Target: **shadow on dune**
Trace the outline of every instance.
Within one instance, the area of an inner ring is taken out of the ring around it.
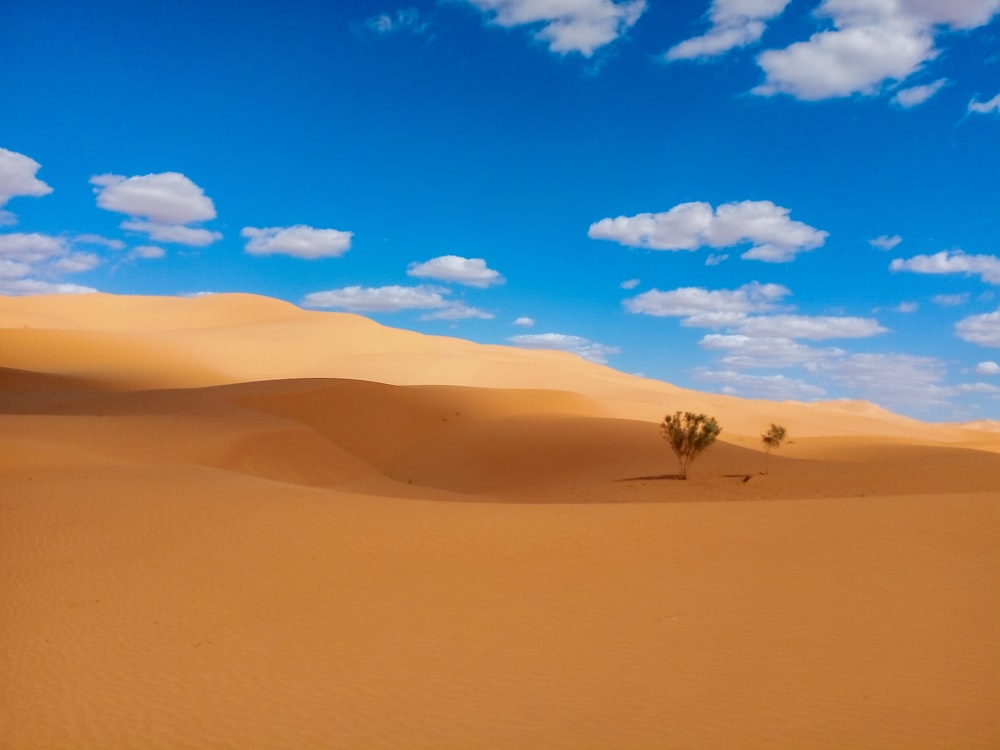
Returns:
[[[669,480],[682,480],[686,479],[679,474],[663,474],[659,475],[639,476],[621,478],[613,481],[620,482],[646,481]]]
[[[656,470],[671,464],[655,423],[609,417],[588,398],[558,391],[441,386],[400,386],[345,379],[278,380],[195,388],[129,391],[86,379],[0,368],[0,432],[15,442],[0,463],[14,466],[27,458],[53,465],[57,454],[76,461],[158,466],[201,466],[291,484],[381,495],[410,495],[417,490],[457,493],[470,499],[583,497],[612,502],[643,496],[642,482],[656,483],[672,497],[750,498],[838,496],[1000,490],[1000,454],[952,447],[843,440],[814,445],[809,458],[772,458],[772,477],[746,485],[759,472],[760,451],[722,441],[698,461],[693,482]],[[626,494],[596,489],[617,486]]]

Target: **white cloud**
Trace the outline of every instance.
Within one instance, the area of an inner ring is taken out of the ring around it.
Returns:
[[[608,355],[620,353],[620,348],[596,343],[582,337],[556,333],[543,333],[541,334],[525,334],[509,337],[508,341],[522,348],[567,351],[593,362],[602,364],[606,363]]]
[[[801,338],[816,340],[870,337],[888,331],[871,318],[790,315],[771,315],[746,318],[738,324],[737,328],[740,333],[750,336],[768,336],[794,339]]]
[[[353,232],[330,229],[318,229],[303,225],[295,225],[288,227],[270,227],[266,228],[244,227],[241,231],[241,236],[248,239],[245,248],[246,252],[253,255],[281,254],[309,260],[342,256],[351,246]]]
[[[535,326],[535,320],[532,318],[524,316],[519,317],[513,321],[513,325],[529,328]]]
[[[931,298],[933,303],[942,306],[958,306],[967,303],[969,299],[969,293],[962,293],[960,294],[942,294],[936,295]]]
[[[993,361],[985,361],[977,364],[974,370],[976,374],[983,375],[1000,375],[1000,364]]]
[[[757,60],[767,76],[765,83],[753,89],[753,93],[768,96],[784,92],[805,101],[848,96],[857,93],[874,94],[884,80],[903,80],[916,71],[922,63],[936,56],[930,32],[910,24],[877,24],[820,32],[812,36],[809,41],[796,43],[782,50],[769,50],[762,53]]]
[[[95,254],[74,252],[62,258],[55,260],[50,264],[49,268],[56,273],[80,273],[92,270],[100,264],[100,259]]]
[[[100,263],[100,258],[95,254],[75,251],[64,238],[36,233],[10,233],[0,235],[0,278],[3,282],[0,293],[13,295],[90,292],[95,290],[88,287],[33,278],[29,276],[56,278],[65,274],[82,273],[96,268]]]
[[[991,313],[975,315],[964,318],[955,325],[956,335],[967,342],[990,347],[1000,347],[1000,309]]]
[[[148,234],[150,239],[156,241],[183,244],[195,247],[204,247],[222,238],[221,233],[204,229],[182,225],[167,225],[139,220],[126,220],[121,223],[121,229]]]
[[[0,235],[0,259],[33,264],[40,263],[55,257],[60,257],[69,253],[69,247],[62,238],[36,233],[10,233]]]
[[[886,251],[891,250],[901,243],[903,238],[899,235],[882,235],[869,241],[870,245],[878,249]]]
[[[485,260],[481,258],[468,258],[452,255],[446,255],[437,257],[422,263],[411,263],[407,271],[408,275],[419,278],[429,278],[443,281],[454,282],[476,287],[485,287],[504,283],[504,277],[495,270],[488,268]]]
[[[136,246],[129,254],[129,259],[158,259],[164,257],[166,254],[165,250],[156,246],[147,246]]]
[[[622,281],[619,285],[621,289],[630,290],[636,288],[641,283],[639,279],[627,279],[629,280]]]
[[[919,304],[915,302],[908,302],[904,301],[894,308],[891,311],[908,314],[916,312],[919,308]]]
[[[215,206],[201,188],[183,174],[171,172],[128,177],[111,174],[95,175],[90,180],[100,208],[128,215],[131,219],[121,223],[123,229],[149,234],[153,240],[199,246],[205,246],[223,237],[220,233],[186,225],[216,218]]]
[[[445,320],[480,319],[491,319],[495,317],[492,313],[487,312],[478,308],[472,307],[456,301],[450,301],[447,306],[437,311],[420,316],[420,320]]]
[[[730,257],[728,254],[713,254],[715,253],[709,255],[706,259],[705,264],[707,266],[714,266],[719,265]]]
[[[835,348],[821,349],[802,344],[785,337],[754,337],[741,334],[708,334],[699,343],[704,349],[726,352],[720,362],[730,368],[762,367],[779,368],[804,365],[844,354],[843,350]]]
[[[984,25],[995,15],[1000,7],[996,0],[823,0],[816,12],[818,16],[831,19],[835,29],[817,32],[806,41],[797,42],[784,49],[764,51],[757,59],[766,76],[765,82],[753,90],[764,96],[785,93],[804,100],[815,100],[853,95],[878,93],[886,81],[903,81],[937,56],[934,35],[942,27],[969,29]],[[909,94],[902,94],[900,105],[912,106],[935,92],[912,87]]]
[[[495,317],[490,313],[446,297],[448,290],[424,285],[409,287],[394,285],[379,287],[351,286],[332,290],[310,293],[302,300],[305,307],[347,310],[358,313],[391,313],[407,310],[432,310],[420,320],[456,320],[472,318],[489,319]]]
[[[956,391],[942,384],[946,371],[945,364],[936,358],[888,353],[861,353],[806,366],[809,371],[829,378],[838,385],[854,392],[861,397],[889,407],[897,406],[906,408],[939,406],[947,403]]]
[[[666,52],[664,56],[667,61],[715,57],[736,48],[746,46],[759,40],[765,30],[766,22],[780,15],[788,4],[790,0],[713,0],[709,13],[712,26],[706,34],[683,41]]]
[[[986,114],[992,112],[1000,113],[1000,93],[988,101],[980,102],[974,99],[969,101],[968,112],[973,113]]]
[[[979,382],[973,383],[960,384],[955,388],[959,393],[966,394],[996,394],[1000,393],[1000,387],[991,384]]]
[[[942,251],[933,255],[919,255],[909,259],[894,259],[889,266],[892,271],[908,271],[926,274],[947,274],[960,273],[966,275],[980,275],[985,282],[1000,285],[1000,258],[988,255],[968,255],[958,250]]]
[[[919,85],[898,90],[891,101],[905,108],[911,108],[925,102],[935,94],[948,83],[948,79],[940,79],[929,84],[923,85]]]
[[[629,312],[660,317],[680,317],[697,321],[718,320],[725,322],[740,322],[748,313],[772,310],[781,299],[792,292],[782,285],[753,282],[732,290],[711,290],[695,287],[687,287],[664,292],[654,289],[622,302]]]
[[[31,271],[31,266],[26,263],[18,261],[4,259],[0,259],[0,279],[18,279],[27,276]]]
[[[754,245],[740,257],[771,262],[785,262],[793,260],[797,253],[822,246],[828,233],[789,218],[790,211],[769,201],[743,201],[719,205],[714,211],[710,204],[702,202],[683,203],[658,214],[647,213],[603,219],[591,225],[588,231],[589,238],[611,240],[626,246],[662,250],[695,250],[701,247],[723,248],[745,243]]]
[[[38,162],[25,155],[0,147],[0,209],[12,198],[20,196],[39,197],[49,194],[53,191],[51,187],[36,177],[37,172],[41,166]],[[0,222],[0,226],[16,224],[16,218],[14,214],[8,211],[0,210]]]
[[[448,302],[439,289],[426,286],[408,287],[394,285],[373,288],[357,286],[311,293],[304,298],[304,305],[308,307],[341,309],[356,312],[394,312],[410,309],[439,309],[447,306]]]
[[[97,245],[106,247],[110,249],[120,251],[126,247],[125,243],[120,240],[106,238],[100,235],[92,234],[82,234],[74,237],[73,240],[74,244]]]
[[[800,379],[791,378],[781,374],[767,375],[750,375],[733,370],[714,371],[705,369],[695,370],[695,377],[700,380],[722,385],[721,391],[726,394],[761,398],[778,401],[787,400],[813,400],[823,397],[827,392],[821,387],[807,383]]]
[[[384,35],[402,32],[408,32],[421,35],[427,31],[427,24],[421,20],[419,12],[416,8],[397,9],[394,13],[382,13],[364,20],[364,26],[370,31],[380,35]]]
[[[973,29],[988,23],[1000,9],[1000,3],[996,0],[900,0],[901,9],[929,23],[947,25],[957,29]],[[855,3],[863,3],[871,0],[850,0]]]
[[[183,174],[171,172],[130,177],[108,174],[93,176],[90,181],[95,187],[98,206],[104,209],[133,216],[145,217],[156,224],[184,224],[216,218],[216,212],[212,200],[205,195],[203,190]]]
[[[612,42],[627,32],[646,9],[646,0],[626,0],[619,2],[612,0],[464,0],[488,15],[493,23],[507,28],[525,25],[536,27],[535,37],[546,43],[551,51],[562,54],[577,52],[588,58],[599,48]]]
[[[95,293],[96,289],[84,286],[66,283],[49,282],[31,279],[17,279],[10,281],[0,281],[0,294],[10,296],[46,295],[53,294],[76,294]]]

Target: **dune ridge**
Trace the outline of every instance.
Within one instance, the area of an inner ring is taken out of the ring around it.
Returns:
[[[986,748],[1000,745],[1000,656],[993,641],[1000,628],[1000,436],[995,423],[928,425],[861,403],[776,403],[702,394],[623,374],[562,353],[526,351],[394,330],[355,315],[307,312],[287,303],[246,295],[215,295],[186,299],[88,295],[0,300],[0,652],[0,746],[16,748],[331,747],[507,747]],[[682,483],[658,432],[658,419],[675,408],[710,412],[724,424],[723,439],[694,463],[691,480]],[[783,423],[793,437],[764,463],[758,434],[771,422]]]

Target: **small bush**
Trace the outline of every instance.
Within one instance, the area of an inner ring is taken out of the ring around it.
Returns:
[[[769,473],[768,462],[770,452],[778,448],[786,438],[787,430],[782,426],[771,423],[769,431],[761,436],[765,451],[765,475]]]
[[[667,415],[661,425],[661,434],[677,457],[680,479],[686,479],[689,466],[697,456],[713,444],[722,430],[716,420],[703,414],[676,411],[673,415]]]

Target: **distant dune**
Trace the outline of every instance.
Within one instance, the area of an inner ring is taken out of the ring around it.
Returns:
[[[994,748],[1000,746],[1000,544],[1000,428],[995,422],[928,425],[858,402],[781,403],[704,394],[625,374],[558,352],[529,351],[395,330],[355,315],[304,311],[285,302],[246,295],[161,298],[97,295],[0,298],[0,700],[0,746],[15,748],[335,747],[690,748]],[[724,426],[720,442],[695,462],[689,481],[674,481],[675,461],[657,432],[663,414],[679,409],[708,412]],[[767,476],[759,436],[774,421],[787,427],[791,440],[770,456]]]

